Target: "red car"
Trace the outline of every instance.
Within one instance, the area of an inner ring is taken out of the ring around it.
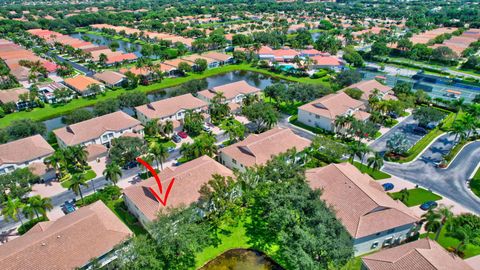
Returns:
[[[181,131],[176,134],[181,137],[183,139],[187,138],[188,136],[186,132]]]

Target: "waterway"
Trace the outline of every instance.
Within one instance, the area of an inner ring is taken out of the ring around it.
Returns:
[[[142,57],[141,50],[142,49],[141,45],[128,42],[121,40],[114,39],[106,37],[100,35],[96,35],[88,33],[76,33],[71,35],[71,37],[88,41],[100,46],[107,46],[107,47],[114,42],[118,42],[119,46],[117,50],[127,53],[131,52],[135,54],[137,57]]]
[[[236,82],[241,80],[245,80],[249,84],[263,90],[266,87],[276,82],[279,82],[280,80],[258,73],[247,71],[235,71],[227,73],[213,76],[204,79],[207,83],[207,88],[210,88],[230,83]],[[147,95],[148,99],[152,102],[167,98],[175,95],[177,89],[182,86],[178,86],[176,87],[160,89]],[[54,118],[44,121],[43,122],[46,126],[48,132],[66,125],[62,121],[62,116]],[[124,110],[127,114],[133,115],[133,111],[129,110]],[[89,110],[92,110],[92,107],[85,107]]]
[[[234,249],[226,252],[217,257],[208,263],[203,267],[198,270],[283,270],[283,268],[262,253],[252,250],[238,249]]]

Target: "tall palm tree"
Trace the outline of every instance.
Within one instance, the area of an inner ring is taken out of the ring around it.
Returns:
[[[424,226],[424,227],[427,232],[427,237],[429,232],[434,232],[438,231],[441,225],[441,215],[431,209],[427,211],[429,212],[422,215],[422,219],[425,225]]]
[[[39,214],[40,214],[45,218],[48,210],[49,211],[53,209],[53,207],[52,202],[50,198],[43,198],[39,195],[37,195],[30,197],[27,202],[28,206],[32,208],[37,218],[39,218]]]
[[[466,131],[466,127],[463,122],[459,121],[455,121],[452,125],[449,131],[449,132],[451,135],[455,135],[454,141],[458,141],[457,140],[460,136],[460,140],[461,140],[465,139],[467,135]]]
[[[80,195],[81,199],[82,199],[82,203],[84,202],[83,195],[81,188],[82,186],[87,187],[88,187],[88,185],[85,180],[85,177],[83,173],[78,173],[80,174],[74,174],[69,181],[69,184],[68,189],[73,191],[76,195]]]
[[[75,156],[76,162],[82,166],[82,167],[86,165],[87,165],[88,155],[88,151],[87,151],[85,146],[81,145],[77,145],[71,147],[72,154]]]
[[[162,133],[165,135],[163,136],[167,136],[172,133],[173,133],[174,129],[173,122],[171,120],[167,120],[167,122],[166,120],[162,127]]]
[[[441,205],[437,208],[433,210],[435,211],[440,218],[440,225],[436,233],[435,237],[435,241],[437,241],[440,235],[441,231],[446,223],[448,219],[449,219],[454,216],[453,215],[452,210],[451,212],[452,206],[449,206]]]
[[[356,156],[360,159],[360,163],[363,164],[365,157],[371,150],[369,146],[365,144],[359,144],[358,151],[356,154]]]
[[[51,156],[47,157],[44,161],[45,164],[54,168],[59,177],[62,178],[62,168],[65,164],[65,157],[63,151],[59,150],[57,150]]]
[[[161,167],[161,170],[163,170],[163,164],[167,159],[169,155],[167,147],[163,144],[156,143],[150,148],[150,152],[153,156],[156,161],[157,165],[157,169],[159,167]]]
[[[103,172],[104,178],[112,182],[113,185],[116,185],[121,177],[122,175],[122,171],[120,167],[117,163],[113,162],[107,164],[105,169]]]
[[[152,136],[157,136],[160,132],[160,128],[157,119],[151,119],[153,120],[149,120],[145,125],[145,126],[144,130],[147,135]]]
[[[25,206],[18,198],[14,199],[8,197],[6,202],[4,203],[2,211],[2,214],[7,221],[11,219],[15,221],[21,220],[20,221],[23,226],[23,221],[21,217],[20,212]]]
[[[453,122],[455,122],[460,112],[465,108],[466,104],[464,98],[459,98],[459,99],[452,100],[450,104],[452,108],[456,110],[456,113]]]
[[[383,166],[384,163],[383,158],[379,152],[375,152],[374,156],[369,157],[367,160],[367,166],[373,170],[375,171],[379,171]]]

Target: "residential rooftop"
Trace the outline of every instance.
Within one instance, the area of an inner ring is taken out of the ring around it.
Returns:
[[[0,165],[7,164],[21,164],[33,160],[48,156],[54,153],[54,150],[48,143],[41,135],[35,135],[30,137],[25,138],[3,144],[0,145]]]

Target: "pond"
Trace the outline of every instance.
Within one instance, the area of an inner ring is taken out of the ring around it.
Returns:
[[[239,249],[234,249],[226,252],[217,257],[198,270],[284,270],[279,265],[269,258],[264,254],[253,250]]]
[[[247,71],[234,71],[223,74],[212,76],[205,79],[208,85],[208,88],[210,88],[230,83],[239,81],[244,80],[249,84],[258,88],[263,89],[268,86],[276,82],[280,82],[280,80],[258,73]],[[175,94],[176,90],[181,86],[176,87],[160,89],[147,95],[148,98],[151,102],[156,101],[170,97]],[[47,133],[55,129],[65,126],[61,120],[62,116],[58,116],[60,117],[53,118],[42,122],[46,125]],[[125,110],[123,111],[133,116],[134,112],[131,110]],[[89,110],[92,110],[92,107],[85,107]]]
[[[71,35],[71,37],[79,39],[86,40],[100,46],[106,46],[108,47],[112,42],[116,41],[119,45],[119,46],[118,50],[124,52],[133,52],[137,57],[141,57],[142,56],[141,52],[140,52],[142,48],[141,45],[136,44],[128,42],[121,40],[113,39],[99,35],[97,35],[86,33],[76,33]],[[88,37],[84,39],[83,37]]]

